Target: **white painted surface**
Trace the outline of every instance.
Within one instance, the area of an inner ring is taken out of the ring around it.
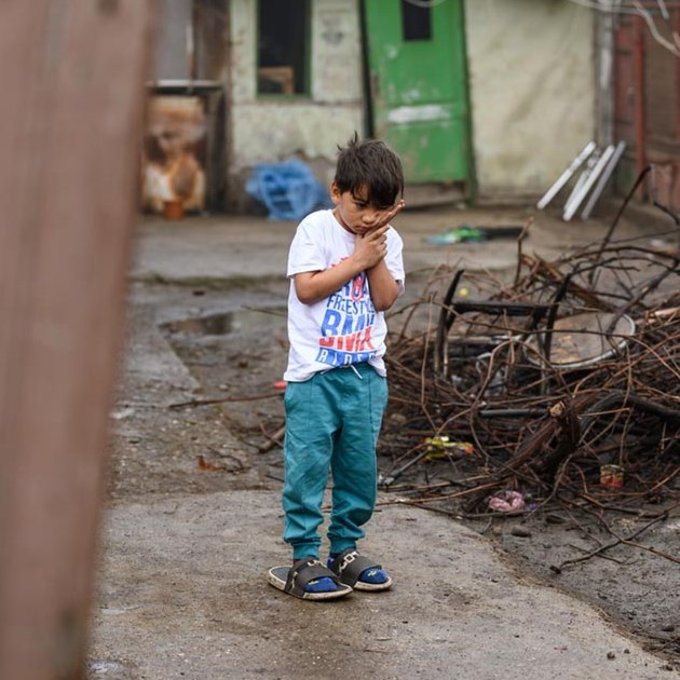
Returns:
[[[549,187],[595,133],[595,83],[593,51],[593,16],[590,10],[567,0],[466,0],[465,6],[474,153],[479,190],[482,196],[542,193]]]
[[[417,106],[403,106],[390,110],[388,114],[388,121],[393,123],[402,124],[414,122],[437,121],[446,121],[451,119],[451,111],[446,106],[435,104],[429,104]]]

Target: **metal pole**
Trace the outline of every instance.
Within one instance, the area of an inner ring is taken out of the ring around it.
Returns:
[[[614,152],[614,146],[610,145],[604,151],[598,159],[595,165],[578,193],[565,211],[563,218],[567,221],[571,219],[606,166]]]
[[[646,126],[645,103],[644,42],[645,25],[642,16],[634,16],[634,50],[633,54],[635,98],[634,103],[635,143],[635,166],[638,176],[646,166]]]
[[[618,144],[609,162],[603,172],[584,209],[581,214],[582,219],[588,219],[594,207],[601,195],[616,167],[626,147],[626,143],[621,140]]]
[[[589,141],[582,150],[564,171],[556,181],[541,198],[538,202],[536,207],[539,209],[545,208],[572,176],[576,171],[595,149],[596,145],[594,141]]]

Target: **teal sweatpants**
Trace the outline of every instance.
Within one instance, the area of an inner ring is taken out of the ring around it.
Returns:
[[[330,470],[333,482],[331,515],[328,536],[331,552],[336,553],[355,546],[364,533],[361,527],[371,518],[377,495],[377,469],[376,446],[387,399],[387,380],[367,364],[359,364],[353,368],[338,368],[316,374],[305,382],[289,382],[285,391],[286,430],[284,445],[285,478],[282,503],[285,515],[283,539],[292,546],[294,559],[310,556],[319,557],[320,538],[318,528],[323,519],[321,508]]]

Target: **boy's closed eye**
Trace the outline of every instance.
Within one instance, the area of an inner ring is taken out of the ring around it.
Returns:
[[[357,208],[360,209],[372,208],[377,212],[389,212],[393,210],[398,206],[396,202],[390,205],[379,205],[371,204],[367,202],[359,201],[355,200],[354,203]]]

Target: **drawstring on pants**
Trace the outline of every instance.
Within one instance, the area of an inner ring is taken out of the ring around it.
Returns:
[[[328,369],[331,370],[337,370],[341,369],[344,370],[351,369],[360,380],[363,380],[363,377],[354,364],[347,364],[339,366],[335,369]]]

